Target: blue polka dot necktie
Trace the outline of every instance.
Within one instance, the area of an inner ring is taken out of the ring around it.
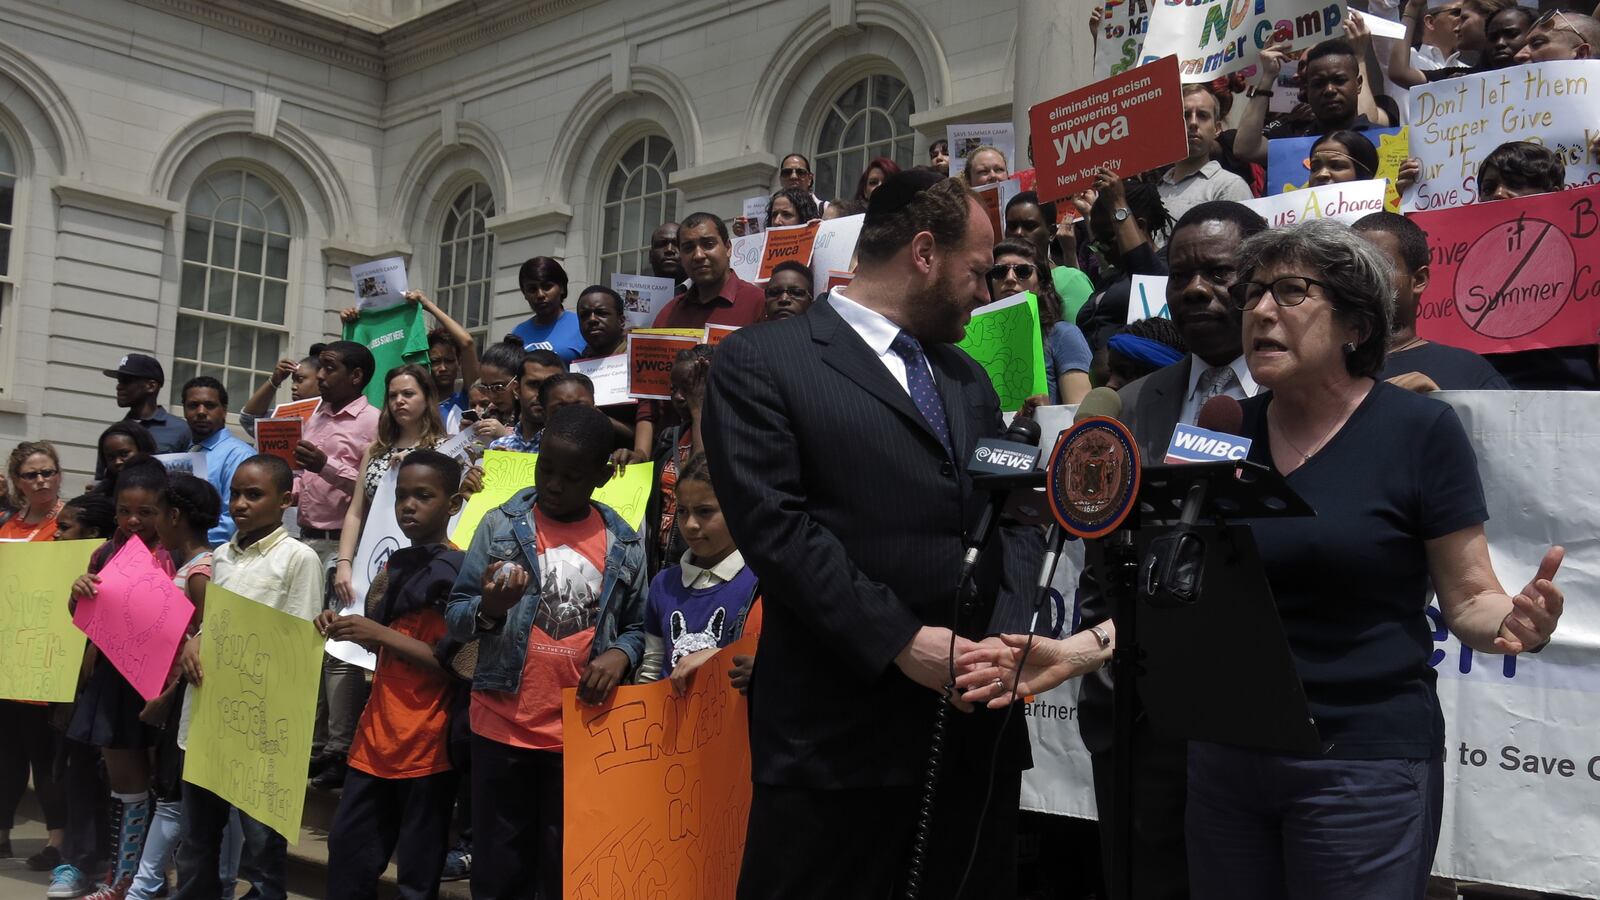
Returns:
[[[933,379],[921,344],[912,336],[902,330],[894,339],[889,348],[905,362],[907,373],[907,384],[911,400],[939,438],[948,456],[954,458],[949,428],[944,405]]]

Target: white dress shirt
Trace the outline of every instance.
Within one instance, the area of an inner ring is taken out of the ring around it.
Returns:
[[[1191,355],[1190,372],[1180,420],[1183,424],[1194,425],[1205,399],[1200,396],[1199,385],[1202,375],[1211,368],[1199,357]],[[1242,355],[1232,361],[1229,365],[1235,376],[1222,393],[1241,401],[1255,395],[1260,390],[1250,373]]]
[[[876,355],[892,377],[909,396],[906,364],[903,358],[890,347],[902,328],[881,314],[850,300],[838,287],[829,293],[833,307]]]

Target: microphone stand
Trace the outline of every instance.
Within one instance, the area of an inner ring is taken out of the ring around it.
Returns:
[[[1123,527],[1113,534],[1106,545],[1107,590],[1111,597],[1116,634],[1116,646],[1112,653],[1114,746],[1122,750],[1113,757],[1113,809],[1118,813],[1110,852],[1111,898],[1126,900],[1132,897],[1134,862],[1132,848],[1134,839],[1133,806],[1134,782],[1132,746],[1136,713],[1135,685],[1142,666],[1142,651],[1139,641],[1136,585],[1139,563],[1132,527]]]

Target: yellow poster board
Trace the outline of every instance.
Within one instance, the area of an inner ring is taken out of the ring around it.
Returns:
[[[452,541],[459,547],[468,548],[479,524],[488,511],[504,503],[521,490],[534,485],[538,454],[512,451],[487,450],[483,459],[483,488],[469,499],[452,534]],[[593,494],[593,499],[610,507],[626,522],[636,530],[641,527],[653,480],[653,463],[639,463],[628,466]]]
[[[311,622],[238,595],[213,583],[207,584],[204,626],[201,637],[202,681],[195,692],[183,779],[211,791],[295,844],[299,837],[324,643]]]
[[[47,542],[0,542],[0,699],[63,702],[74,700],[86,640],[83,632],[75,627],[67,607],[72,583],[87,570],[89,558],[101,540]]]

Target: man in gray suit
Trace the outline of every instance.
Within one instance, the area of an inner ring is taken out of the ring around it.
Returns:
[[[1237,278],[1237,249],[1245,238],[1267,229],[1267,222],[1248,208],[1232,201],[1211,201],[1192,207],[1174,227],[1168,247],[1170,275],[1166,291],[1167,304],[1189,348],[1189,356],[1121,388],[1123,420],[1133,431],[1143,460],[1161,461],[1177,423],[1194,424],[1203,404],[1222,393],[1243,400],[1258,389],[1245,364],[1241,344],[1242,314],[1227,292]],[[1184,835],[1186,744],[1156,737],[1140,709],[1135,732],[1134,769],[1135,866],[1133,896],[1142,900],[1176,900],[1189,896]],[[1092,759],[1105,874],[1110,882],[1113,682],[1108,668],[1083,679],[1080,691],[1080,732]],[[1081,634],[1087,646],[1102,639],[1093,633],[1095,628],[1115,640],[1110,606],[1098,587],[1093,546],[1081,584]]]

